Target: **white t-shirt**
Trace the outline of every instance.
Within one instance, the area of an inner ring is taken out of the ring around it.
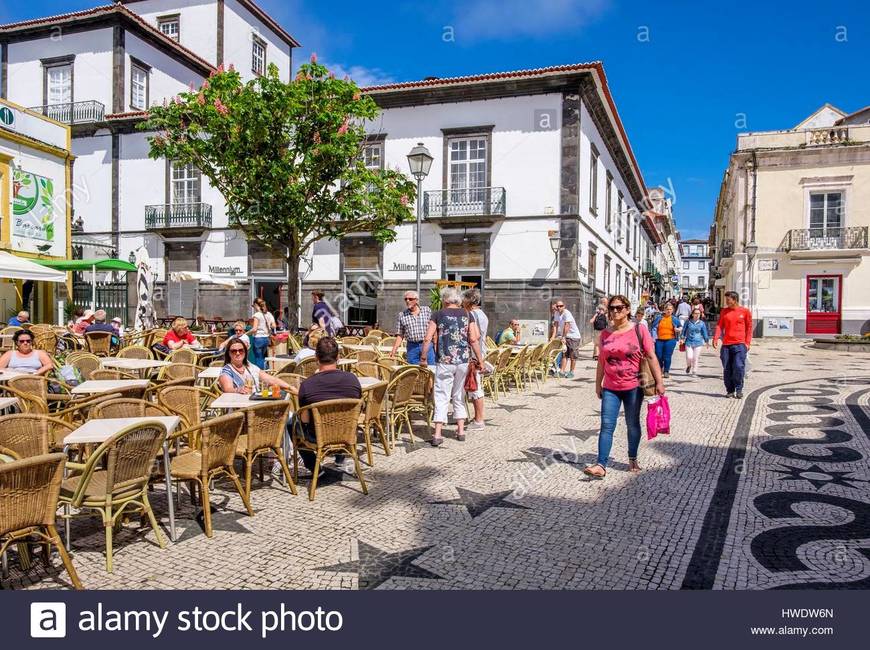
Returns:
[[[254,337],[268,337],[270,334],[270,330],[268,325],[268,321],[264,313],[256,310],[253,314],[254,323],[253,334]]]
[[[566,309],[562,312],[557,314],[554,320],[556,324],[556,335],[559,336],[571,339],[580,339],[581,335],[575,319],[569,310]]]
[[[680,302],[677,308],[677,315],[679,319],[683,320],[687,320],[691,314],[692,308],[690,304],[686,302]]]

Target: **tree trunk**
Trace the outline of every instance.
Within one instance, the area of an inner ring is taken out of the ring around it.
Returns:
[[[290,251],[287,260],[288,310],[288,319],[291,333],[295,331],[301,324],[298,317],[299,306],[301,302],[301,296],[299,290],[299,266],[300,258],[299,254],[294,251]]]

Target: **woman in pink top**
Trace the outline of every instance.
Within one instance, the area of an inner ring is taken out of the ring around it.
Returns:
[[[613,295],[608,302],[608,310],[611,326],[602,332],[596,379],[596,392],[601,402],[601,420],[597,463],[584,468],[584,473],[595,478],[604,478],[613,440],[613,434],[621,405],[624,405],[628,437],[629,470],[633,472],[640,472],[637,456],[641,435],[640,411],[644,396],[638,380],[641,359],[644,355],[649,361],[656,383],[656,390],[662,396],[665,392],[661,371],[657,360],[651,335],[646,328],[637,326],[630,318],[630,303],[624,295]]]

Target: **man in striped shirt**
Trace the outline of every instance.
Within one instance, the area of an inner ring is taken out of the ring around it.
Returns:
[[[417,365],[420,361],[423,342],[431,315],[431,308],[419,305],[419,295],[414,291],[406,291],[404,296],[406,307],[398,316],[395,329],[396,337],[390,356],[394,356],[403,339],[406,343],[406,356],[408,363]],[[427,360],[431,366],[435,366],[435,355],[434,346],[429,348]]]

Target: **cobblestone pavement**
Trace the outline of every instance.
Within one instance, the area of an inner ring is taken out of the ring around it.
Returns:
[[[701,358],[701,374],[694,379],[681,373],[682,354],[677,351],[668,387],[672,411],[672,434],[641,443],[642,474],[628,473],[624,424],[617,429],[611,467],[604,481],[587,480],[580,468],[595,459],[599,414],[588,347],[574,380],[556,380],[487,405],[490,425],[461,443],[449,437],[442,447],[403,444],[389,458],[376,448],[375,467],[365,471],[371,494],[362,496],[357,480],[334,473],[309,503],[303,478],[296,498],[270,479],[253,489],[254,518],[245,514],[238,496],[221,483],[216,491],[215,537],[207,540],[194,518],[195,511],[186,497],[181,504],[179,540],[160,550],[151,531],[131,523],[116,537],[113,575],[104,570],[102,527],[94,520],[77,520],[73,527],[73,559],[86,588],[233,589],[237,588],[326,589],[673,589],[870,588],[870,405],[870,367],[867,358],[812,349],[806,342],[765,340],[752,347],[745,400],[725,399],[718,360],[711,349]],[[56,557],[49,572],[39,562],[24,575],[12,561],[10,587],[55,588],[68,584]],[[158,486],[151,500],[166,525],[165,496]]]

